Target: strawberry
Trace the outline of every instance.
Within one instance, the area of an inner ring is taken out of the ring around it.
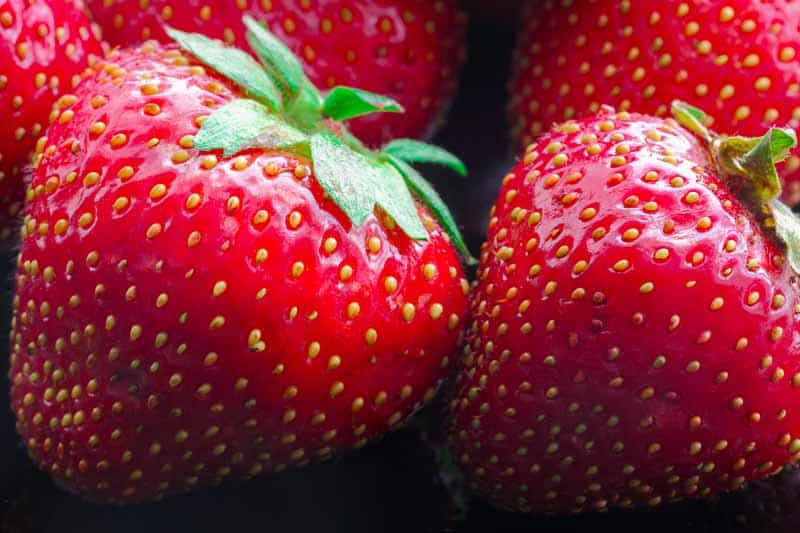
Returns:
[[[774,129],[762,139],[714,136],[702,127],[703,114],[686,104],[675,103],[676,116],[702,138],[680,127],[674,120],[602,109],[598,115],[558,125],[527,149],[523,160],[506,176],[493,211],[471,302],[472,319],[456,396],[451,403],[451,441],[473,487],[502,506],[526,512],[562,512],[651,505],[682,498],[705,496],[764,477],[800,457],[800,367],[797,233],[800,224],[779,200],[780,184],[773,163],[795,145],[794,131]]]
[[[573,2],[546,1],[528,9],[515,54],[514,76],[510,86],[510,113],[515,138],[524,146],[553,123],[596,112],[601,104],[665,117],[672,99],[680,99],[709,112],[709,122],[720,133],[757,135],[773,124],[800,126],[800,74],[795,57],[800,51],[800,5],[790,0],[776,0],[772,2],[692,0],[666,0],[658,3],[623,0],[577,0]],[[791,203],[800,202],[800,153],[796,149],[780,171],[787,183],[785,199]]]
[[[329,0],[311,3],[306,0],[236,0],[223,0],[175,2],[168,0],[141,2],[137,0],[88,0],[88,4],[97,21],[107,33],[112,44],[126,45],[150,38],[163,40],[167,37],[162,27],[164,21],[183,31],[194,31],[238,45],[244,45],[245,28],[241,22],[242,14],[248,14],[266,23],[303,61],[309,77],[321,88],[330,88],[336,85],[352,85],[392,97],[407,109],[403,117],[373,116],[357,119],[351,125],[352,132],[370,146],[378,146],[397,137],[429,138],[440,124],[457,87],[457,74],[463,59],[465,19],[458,6],[458,0]]]
[[[98,32],[84,12],[82,0],[8,0],[0,3],[0,107],[3,111],[4,120],[0,124],[0,240],[6,240],[11,234],[11,222],[22,208],[24,185],[22,176],[35,142],[46,124],[51,105],[59,95],[74,86],[80,78],[81,72],[103,54]]]
[[[361,90],[339,87],[322,96],[303,74],[299,62],[271,34],[248,17],[248,38],[266,65],[264,69],[247,54],[204,37],[170,30],[182,48],[151,43],[109,56],[73,93],[59,98],[38,155],[25,216],[14,303],[11,366],[11,399],[19,430],[34,462],[67,488],[94,500],[118,502],[144,501],[204,485],[307,464],[365,444],[401,424],[435,393],[451,363],[466,308],[467,286],[455,247],[465,248],[439,196],[407,162],[443,162],[463,172],[460,162],[446,152],[415,141],[393,141],[379,154],[366,150],[338,120],[370,112],[398,110],[397,102]]]

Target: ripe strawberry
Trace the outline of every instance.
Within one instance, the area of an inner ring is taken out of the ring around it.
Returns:
[[[553,123],[596,112],[601,104],[659,116],[667,116],[672,99],[680,99],[707,111],[713,118],[713,128],[721,133],[757,135],[773,124],[800,126],[800,74],[795,57],[800,51],[800,4],[791,0],[760,2],[741,0],[718,2],[711,0],[667,0],[659,2],[634,2],[627,0],[577,0],[573,2],[548,1],[529,7],[515,55],[515,72],[510,87],[510,110],[515,138],[524,146]],[[796,149],[780,171],[788,184],[786,198],[791,204],[800,201],[800,153]]]
[[[602,110],[599,115],[558,125],[528,149],[523,160],[506,177],[493,211],[471,302],[473,317],[456,399],[451,402],[451,441],[474,487],[499,504],[522,511],[566,512],[658,504],[676,498],[704,496],[766,476],[800,457],[798,312],[800,308],[795,270],[800,264],[794,232],[800,225],[785,205],[771,199],[781,193],[772,155],[783,156],[795,142],[792,130],[773,130],[763,139],[712,137],[698,122],[703,118],[694,109],[676,103],[679,119],[707,138],[702,142],[671,120]],[[787,262],[772,225],[792,246]],[[757,206],[769,201],[770,219]]]
[[[4,119],[0,124],[0,240],[6,240],[11,234],[11,222],[21,209],[24,189],[22,173],[37,139],[46,123],[51,106],[59,94],[69,90],[78,82],[80,73],[103,54],[98,34],[83,10],[82,0],[11,0],[0,3],[0,105]]]
[[[428,138],[437,129],[457,88],[457,74],[463,60],[465,19],[458,6],[458,0],[328,0],[312,4],[305,0],[240,0],[192,1],[176,3],[170,0],[152,0],[143,3],[137,0],[89,0],[88,4],[98,22],[108,34],[112,44],[126,45],[151,38],[163,41],[166,37],[162,27],[164,21],[183,31],[194,31],[240,46],[245,44],[242,14],[248,14],[263,22],[302,59],[309,77],[321,88],[345,85],[355,86],[392,97],[405,107],[407,113],[402,117],[385,115],[360,118],[351,123],[351,131],[370,146],[378,146],[397,137]]]
[[[198,35],[171,33],[196,58],[154,43],[110,56],[72,94],[61,96],[41,147],[26,210],[14,308],[11,363],[12,401],[19,429],[34,461],[67,488],[97,500],[123,502],[149,499],[222,480],[303,465],[364,444],[399,424],[433,395],[449,367],[466,307],[466,283],[454,246],[425,207],[416,205],[407,186],[434,211],[461,247],[460,238],[435,192],[405,161],[442,161],[460,169],[458,161],[443,151],[413,141],[394,141],[381,155],[364,150],[335,119],[397,106],[391,100],[353,89],[336,89],[323,98],[303,75],[299,64],[279,42],[250,19],[251,39],[273,75],[272,79],[249,55]]]

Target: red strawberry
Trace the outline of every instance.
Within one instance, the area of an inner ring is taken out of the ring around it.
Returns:
[[[602,110],[599,115],[558,125],[527,150],[524,158],[505,178],[492,214],[471,304],[474,313],[457,396],[451,403],[453,446],[474,487],[500,505],[527,512],[564,512],[659,504],[669,500],[710,495],[771,474],[800,456],[800,355],[798,319],[800,308],[796,276],[800,255],[785,256],[770,224],[784,237],[800,225],[783,204],[771,199],[781,192],[771,157],[795,145],[793,131],[773,130],[763,139],[712,137],[704,132],[694,109],[676,105],[680,119],[708,138],[714,152],[672,120]],[[760,208],[747,209],[768,201],[772,218],[765,219]],[[792,254],[797,254],[797,240],[791,237]]]
[[[392,97],[406,108],[403,118],[386,115],[360,118],[351,124],[351,131],[369,145],[378,146],[396,137],[429,138],[441,122],[457,87],[457,74],[463,59],[465,20],[458,7],[458,0],[328,0],[312,3],[306,0],[217,0],[213,1],[129,0],[87,0],[96,21],[103,27],[113,44],[126,45],[150,38],[163,40],[167,37],[161,25],[165,22],[183,31],[194,31],[241,46],[245,43],[242,15],[248,14],[268,24],[269,28],[302,59],[309,77],[322,89],[338,85],[355,86]]]
[[[515,136],[523,146],[554,123],[596,112],[601,104],[661,116],[668,115],[670,102],[677,98],[706,110],[713,118],[714,129],[722,133],[757,135],[773,124],[800,126],[800,72],[796,56],[800,51],[800,4],[791,0],[760,2],[749,0],[716,1],[712,0],[641,2],[627,0],[577,0],[573,2],[546,1],[528,9],[516,53],[510,108]],[[788,183],[786,200],[800,202],[800,152],[795,150],[780,172]]]
[[[22,173],[36,141],[47,121],[51,106],[59,94],[69,91],[78,82],[80,73],[103,54],[98,34],[83,10],[82,0],[7,0],[0,3],[0,105],[4,119],[0,124],[0,240],[6,240],[11,234],[11,222],[21,209],[24,189]]]
[[[441,159],[458,165],[445,152],[414,142],[394,142],[380,155],[363,150],[334,119],[395,103],[358,90],[334,90],[322,101],[289,52],[251,20],[254,41],[284,91],[279,91],[251,56],[207,39],[178,32],[172,34],[206,65],[174,48],[151,43],[113,56],[95,67],[96,74],[59,100],[38,160],[25,217],[14,310],[11,365],[12,401],[20,432],[34,461],[67,488],[98,500],[124,502],[148,499],[233,477],[245,477],[309,463],[364,444],[399,424],[433,395],[451,363],[466,305],[466,283],[454,246],[425,208],[415,204],[403,179],[452,231],[453,223],[430,188],[404,161]]]

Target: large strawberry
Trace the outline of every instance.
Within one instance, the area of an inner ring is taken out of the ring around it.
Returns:
[[[194,31],[241,46],[245,44],[245,29],[241,21],[244,13],[264,22],[302,59],[310,79],[325,90],[339,84],[355,86],[392,97],[405,107],[407,113],[402,117],[379,115],[360,118],[351,123],[351,131],[370,146],[378,146],[396,137],[429,137],[442,120],[456,89],[458,72],[463,59],[465,19],[458,6],[458,0],[326,0],[311,2],[304,0],[203,0],[151,0],[144,2],[137,0],[89,0],[88,4],[98,23],[104,28],[112,44],[126,45],[150,38],[164,40],[166,36],[161,24],[166,23],[184,31]]]
[[[523,146],[554,123],[596,112],[601,104],[661,116],[668,116],[670,101],[677,98],[704,109],[713,119],[714,129],[725,134],[759,135],[773,124],[800,126],[800,70],[796,57],[800,52],[800,4],[791,0],[760,1],[668,0],[657,2],[621,0],[578,0],[571,2],[530,3],[515,55],[515,72],[510,88],[510,106],[514,135]],[[786,199],[792,203],[800,202],[800,152],[794,151],[780,171],[788,183]]]
[[[464,246],[438,195],[405,161],[439,161],[464,170],[447,152],[413,141],[394,141],[380,155],[364,149],[337,120],[373,111],[397,109],[395,101],[343,86],[321,96],[288,50],[250,18],[249,39],[268,67],[263,70],[249,55],[198,35],[170,33],[192,55],[153,43],[108,57],[72,94],[61,97],[40,148],[25,215],[14,309],[11,364],[12,402],[20,431],[34,461],[67,488],[97,500],[125,502],[152,498],[233,477],[244,477],[325,459],[343,450],[361,446],[402,422],[434,393],[451,364],[466,307],[466,284],[454,245],[426,208],[416,204],[409,189],[435,212],[459,248]]]
[[[46,125],[52,104],[60,94],[70,91],[80,78],[80,74],[103,53],[97,32],[83,10],[82,0],[7,0],[0,3],[0,108],[3,118],[0,124],[0,240],[6,240],[11,234],[11,222],[21,209],[24,189],[23,170],[37,139]]]
[[[659,504],[668,500],[709,495],[769,475],[800,456],[800,337],[797,277],[799,221],[775,198],[781,191],[773,163],[796,144],[792,130],[772,130],[763,138],[715,137],[701,126],[702,114],[683,104],[675,104],[678,118],[704,138],[699,139],[672,120],[603,110],[598,115],[557,126],[526,150],[524,158],[505,178],[492,214],[471,304],[473,317],[456,399],[451,402],[453,446],[474,487],[499,504],[523,511],[564,512]]]

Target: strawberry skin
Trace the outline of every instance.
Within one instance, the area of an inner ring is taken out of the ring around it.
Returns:
[[[506,177],[493,210],[471,301],[472,319],[456,396],[451,403],[451,440],[473,487],[500,505],[525,512],[565,512],[659,504],[677,498],[707,496],[767,476],[797,458],[800,450],[798,312],[800,308],[795,278],[782,253],[715,173],[704,145],[674,121],[602,109],[599,115],[558,125],[527,149],[524,158]]]
[[[800,126],[800,74],[796,56],[800,50],[800,4],[789,0],[767,2],[695,0],[691,1],[669,0],[657,3],[622,0],[578,0],[574,2],[546,1],[527,12],[515,55],[515,72],[510,87],[510,110],[515,138],[524,146],[553,123],[595,112],[601,104],[658,116],[668,115],[671,100],[680,99],[705,110],[714,119],[713,128],[723,134],[761,135],[770,125]],[[787,183],[785,198],[791,203],[800,202],[800,152],[796,150],[780,170]]]
[[[23,170],[38,137],[46,125],[51,106],[59,94],[69,90],[79,81],[81,72],[103,54],[98,32],[87,17],[81,0],[8,0],[0,4],[0,105],[4,119],[0,125],[0,240],[6,240],[12,234],[11,223],[21,209],[24,193]]]
[[[195,31],[237,46],[245,46],[242,16],[248,14],[263,22],[303,60],[306,73],[322,89],[340,85],[354,86],[391,97],[405,106],[406,112],[401,116],[384,115],[359,118],[351,122],[350,130],[370,146],[377,146],[397,137],[428,138],[437,129],[457,88],[457,74],[463,59],[465,20],[456,0],[325,0],[312,3],[299,0],[246,0],[186,1],[178,4],[168,0],[154,0],[144,3],[134,0],[111,2],[104,0],[89,0],[88,4],[96,20],[110,37],[111,43],[124,46],[151,38],[163,41],[167,38],[162,27],[163,22],[183,31]]]
[[[287,153],[251,149],[229,158],[194,150],[192,140],[204,118],[215,108],[237,96],[238,88],[172,47],[162,48],[153,41],[97,64],[95,73],[57,103],[41,149],[26,209],[14,307],[11,365],[12,401],[20,432],[35,462],[69,489],[99,501],[128,502],[149,499],[234,477],[238,478],[302,465],[363,444],[400,424],[433,394],[451,364],[466,306],[466,282],[452,244],[420,206],[429,235],[428,241],[413,241],[377,211],[360,227],[353,227],[335,204],[324,196],[307,161]]]

